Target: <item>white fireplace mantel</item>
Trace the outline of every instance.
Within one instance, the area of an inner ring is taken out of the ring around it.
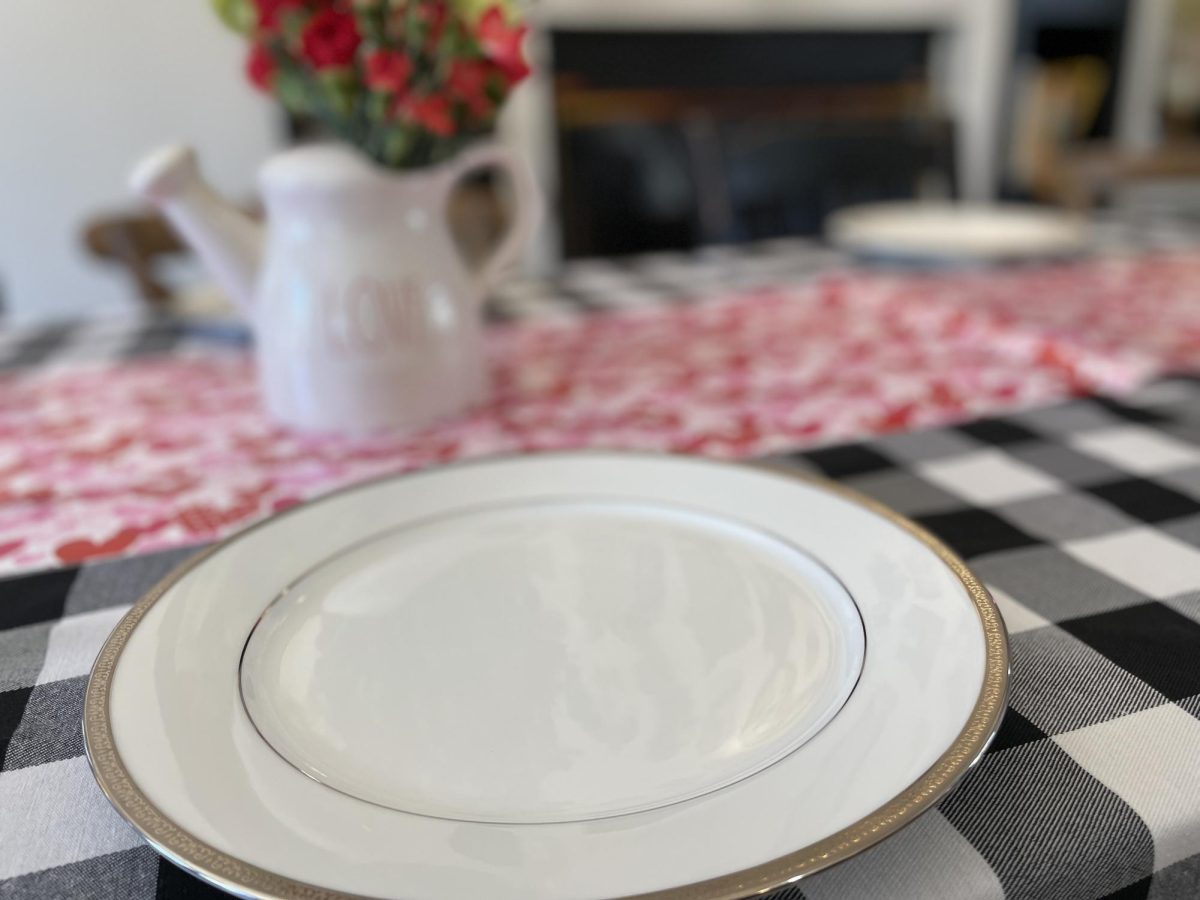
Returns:
[[[806,29],[819,28],[861,28],[879,29],[939,25],[956,15],[969,0],[734,0],[654,0],[539,0],[531,9],[531,15],[542,27],[575,28],[626,28],[630,29],[722,27],[753,28],[789,27]]]
[[[556,29],[597,30],[850,30],[929,29],[943,36],[944,58],[938,61],[934,87],[941,93],[956,123],[958,176],[964,198],[983,202],[995,197],[1000,161],[999,137],[1004,81],[1013,33],[1012,4],[1006,0],[678,0],[541,0],[529,10],[534,27],[529,47],[536,74],[513,97],[501,126],[505,139],[534,161],[548,198],[553,198],[556,184],[551,84],[552,63],[548,33]],[[539,270],[551,267],[559,259],[552,226],[547,228],[531,260]]]

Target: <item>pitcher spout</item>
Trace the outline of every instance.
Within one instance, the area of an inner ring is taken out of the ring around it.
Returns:
[[[131,175],[130,184],[135,191],[153,203],[166,217],[181,237],[198,255],[222,287],[242,310],[248,314],[252,306],[255,283],[262,256],[265,233],[263,227],[215,192],[201,176],[193,150],[185,146],[169,146],[158,149],[143,159]]]

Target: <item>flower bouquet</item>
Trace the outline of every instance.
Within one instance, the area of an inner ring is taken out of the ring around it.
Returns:
[[[452,158],[464,144],[490,131],[507,94],[530,72],[521,48],[526,27],[507,2],[466,0],[212,0],[222,21],[249,40],[246,73],[255,86],[274,95],[289,112],[317,120],[329,133],[354,145],[383,166],[401,169],[424,167]]]

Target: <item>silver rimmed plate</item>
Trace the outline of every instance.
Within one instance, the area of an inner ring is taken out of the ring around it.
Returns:
[[[135,605],[101,650],[88,688],[84,733],[96,778],[117,809],[165,855],[222,888],[250,897],[556,898],[563,900],[648,894],[695,898],[739,897],[816,872],[882,839],[936,802],[982,754],[1001,718],[1008,672],[1003,625],[986,591],[946,549],[903,518],[841,489],[780,470],[653,455],[575,452],[462,464],[357,487],[290,511],[239,534],[183,567]]]

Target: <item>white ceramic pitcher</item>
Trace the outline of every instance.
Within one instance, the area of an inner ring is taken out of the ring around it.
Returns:
[[[528,166],[494,143],[476,146],[441,166],[408,172],[387,171],[342,145],[319,145],[286,151],[265,163],[258,178],[269,222],[266,230],[217,195],[201,177],[190,147],[166,147],[148,156],[132,174],[132,187],[157,205],[250,319],[256,339],[261,386],[268,411],[282,422],[305,429],[361,432],[386,428],[413,429],[472,407],[485,397],[489,380],[481,342],[481,302],[503,268],[517,258],[536,225],[540,207],[534,180]],[[509,175],[516,198],[512,224],[487,261],[476,271],[467,270],[447,225],[446,208],[452,187],[468,172],[494,168]]]

